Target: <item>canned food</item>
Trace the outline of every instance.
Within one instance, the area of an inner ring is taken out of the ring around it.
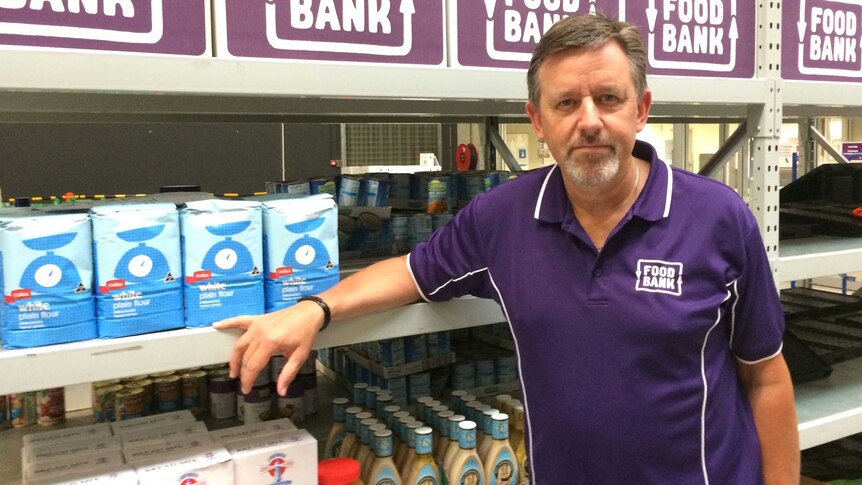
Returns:
[[[8,397],[4,395],[0,397],[0,430],[2,430],[10,427],[8,412]]]
[[[494,359],[491,356],[480,355],[476,357],[474,362],[475,368],[475,380],[476,386],[486,386],[495,384],[496,380]]]
[[[236,391],[237,385],[236,380],[229,377],[227,370],[222,374],[210,375],[209,384],[209,394],[210,414],[213,419],[223,419],[235,417],[237,414],[236,401]]]
[[[111,386],[118,384],[121,384],[122,380],[120,379],[111,379],[109,380],[97,381],[92,384],[93,391],[94,390],[102,387],[106,387]]]
[[[342,175],[337,178],[338,186],[337,205],[343,207],[349,207],[356,206],[359,198],[360,184],[359,179],[348,176]]]
[[[123,385],[117,384],[98,388],[94,390],[93,397],[93,409],[96,422],[110,422],[115,421],[115,397],[117,392],[123,389]]]
[[[226,363],[220,363],[222,364],[218,364],[203,366],[201,369],[209,373],[210,371],[226,369],[230,366]]]
[[[293,423],[297,424],[303,422],[305,418],[304,413],[304,407],[302,398],[304,391],[300,383],[295,380],[288,386],[285,396],[278,398],[278,416],[281,418],[289,418]]]
[[[359,202],[361,206],[376,207],[387,206],[389,197],[389,181],[379,178],[368,178],[363,178],[360,182],[360,191]]]
[[[142,396],[143,404],[143,412],[142,417],[154,412],[154,388],[153,381],[147,378],[132,382],[131,382],[130,382],[123,387],[128,388],[142,388],[143,390]]]
[[[270,364],[268,361],[265,366],[258,374],[253,384],[253,387],[256,387],[268,385],[271,381],[270,379],[271,377]]]
[[[154,379],[155,379],[163,377],[171,376],[175,374],[175,371],[163,371],[165,372],[160,372],[149,374],[149,378]]]
[[[37,415],[37,421],[39,425],[46,426],[51,426],[65,422],[65,407],[64,390],[62,387],[36,391]]]
[[[209,407],[209,399],[207,373],[201,370],[188,372],[181,375],[182,400],[182,408],[190,410],[197,418],[205,413]]]
[[[134,382],[140,381],[149,378],[149,375],[145,374],[146,375],[140,375],[123,378],[121,381],[122,384],[128,384]]]
[[[36,396],[36,392],[27,392],[23,393],[9,394],[9,408],[11,425],[14,427],[23,427],[35,424],[37,419]]]
[[[141,417],[145,415],[145,390],[140,387],[128,387],[117,392],[115,396],[115,417],[116,421],[121,421]]]
[[[243,420],[245,424],[252,424],[260,422],[267,421],[272,419],[272,407],[273,401],[269,386],[265,385],[254,388],[247,394],[243,395]]]
[[[157,412],[172,412],[180,409],[181,405],[181,398],[182,397],[180,376],[175,375],[164,376],[153,380],[155,393],[154,394]]]
[[[336,186],[335,179],[331,177],[316,177],[309,180],[310,191],[312,195],[323,193],[329,194],[335,197],[336,195]]]

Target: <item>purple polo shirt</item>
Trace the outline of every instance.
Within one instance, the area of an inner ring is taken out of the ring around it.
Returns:
[[[758,484],[762,482],[759,443],[749,403],[740,384],[735,365],[770,359],[781,351],[784,319],[759,231],[751,212],[733,190],[715,181],[671,167],[657,157],[652,146],[637,141],[633,154],[651,163],[648,181],[633,207],[614,230],[599,254],[573,213],[557,165],[532,171],[476,198],[448,224],[410,254],[407,264],[424,299],[439,301],[468,294],[494,299],[500,304],[512,330],[519,360],[534,483],[541,485],[612,483],[699,484]]]

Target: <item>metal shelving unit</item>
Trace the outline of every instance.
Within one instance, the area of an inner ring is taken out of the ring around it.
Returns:
[[[394,121],[483,122],[489,116],[524,119],[525,73],[519,70],[506,70],[199,58],[12,50],[0,52],[0,66],[13,66],[0,76],[0,122],[177,121]],[[821,83],[791,82],[779,79],[780,7],[765,3],[758,7],[758,67],[755,79],[688,78],[651,76],[648,81],[654,94],[652,116],[680,119],[711,118],[746,120],[751,141],[752,185],[744,188],[761,226],[777,282],[862,270],[862,247],[855,240],[817,238],[778,244],[778,137],[783,117],[862,114],[862,84],[842,84],[840,89],[824,89]],[[221,362],[228,358],[237,334],[204,329],[190,329],[111,340],[100,340],[21,350],[0,351],[0,394],[38,389]],[[417,304],[335,324],[318,338],[316,346],[323,347],[502,322],[500,307],[488,300],[465,298],[442,304]],[[839,365],[829,380],[799,386],[797,399],[803,448],[808,447],[862,431],[862,364],[850,362]]]
[[[4,377],[0,382],[0,395],[69,385],[135,375],[222,363],[229,359],[238,331],[217,331],[211,328],[185,329],[106,340],[93,340],[27,349],[0,350],[0,372]],[[368,341],[490,324],[505,321],[499,306],[492,300],[472,298],[461,298],[438,304],[419,303],[358,318],[335,322],[324,332],[318,335],[315,347],[324,348]]]

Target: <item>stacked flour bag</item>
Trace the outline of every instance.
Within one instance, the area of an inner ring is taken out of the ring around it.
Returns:
[[[50,214],[28,209],[13,209],[0,212],[0,291],[4,298],[0,308],[0,326],[4,348],[23,348],[96,338],[97,334],[92,286],[93,278],[92,233],[87,213]]]
[[[182,272],[178,211],[173,203],[157,202],[150,203],[111,204],[93,207],[90,212],[93,226],[94,256],[98,289],[96,299],[99,336],[104,339],[184,327],[184,318],[182,285],[179,278]]]
[[[320,293],[335,285],[339,278],[337,223],[338,214],[335,202],[330,194],[319,194],[306,197],[266,200],[263,204],[265,287],[266,312],[271,312],[293,305],[301,297]]]
[[[264,312],[263,263],[262,239],[263,235],[261,203],[249,201],[212,199],[187,203],[180,211],[181,234],[184,275],[183,282],[186,306],[186,325],[190,327],[203,327],[225,318],[241,315],[260,314]]]

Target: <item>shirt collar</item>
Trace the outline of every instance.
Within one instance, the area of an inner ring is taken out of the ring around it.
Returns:
[[[635,157],[646,160],[650,163],[649,176],[640,195],[632,208],[632,214],[646,220],[656,221],[668,216],[670,211],[672,196],[673,184],[672,170],[669,164],[658,158],[655,149],[648,143],[641,141],[636,141],[632,153]],[[534,218],[544,222],[562,223],[566,217],[573,214],[571,206],[567,196],[560,168],[555,164],[546,174],[539,192],[534,213]]]

